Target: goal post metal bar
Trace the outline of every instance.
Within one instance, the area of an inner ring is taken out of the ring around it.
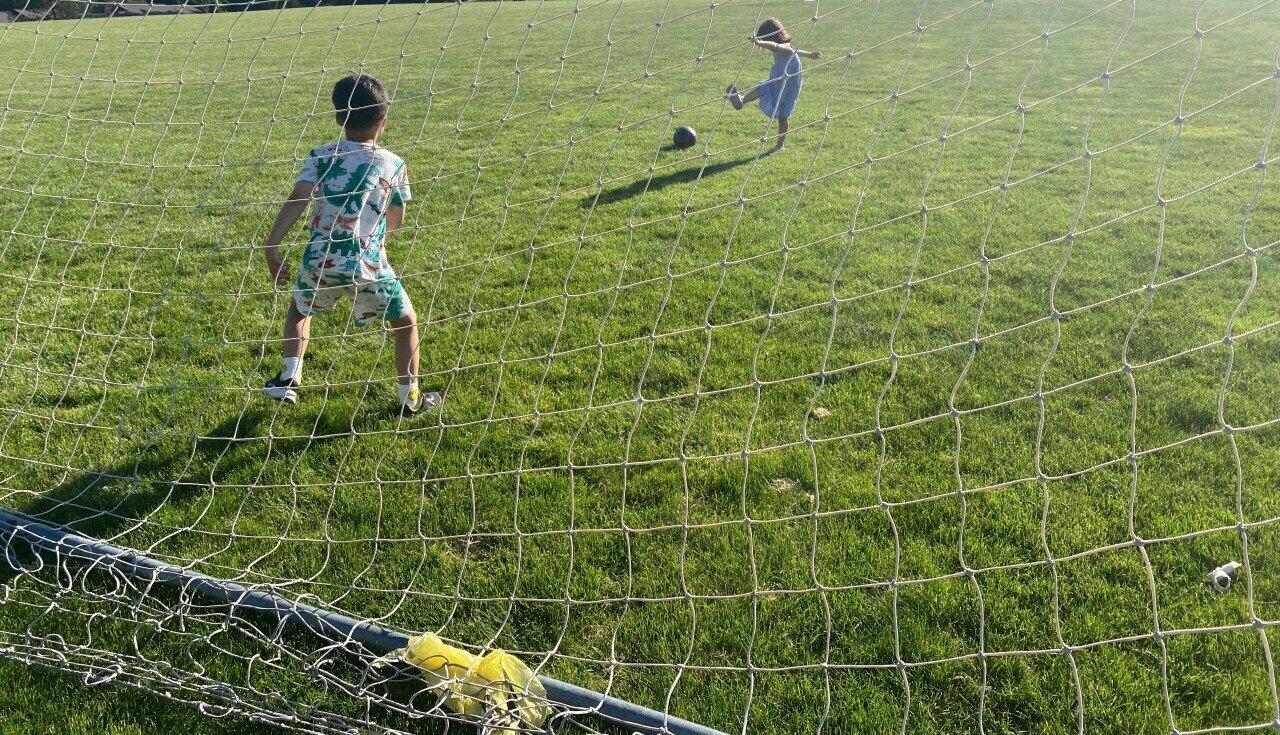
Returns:
[[[385,654],[404,647],[410,638],[405,633],[331,611],[168,564],[133,551],[42,523],[26,515],[0,508],[0,537],[5,537],[5,547],[19,535],[36,547],[55,554],[105,565],[130,577],[178,585],[230,605],[233,609],[273,615],[301,625],[324,639],[357,641],[372,651]],[[584,710],[626,727],[673,735],[726,735],[720,731],[623,700],[549,677],[539,675],[550,701],[574,709]]]

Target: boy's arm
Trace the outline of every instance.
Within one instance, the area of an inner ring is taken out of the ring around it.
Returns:
[[[269,271],[278,284],[287,284],[291,277],[287,261],[279,254],[279,245],[292,227],[305,211],[315,183],[307,181],[299,181],[295,185],[287,201],[283,204],[263,245]]]
[[[389,201],[386,210],[386,232],[390,234],[403,226],[405,214],[405,205],[412,197],[406,165],[401,161],[398,168],[393,177],[393,186],[389,194]]]
[[[399,229],[403,225],[405,214],[405,208],[403,204],[400,205],[391,205],[387,207],[386,214],[386,233],[389,234]]]
[[[821,51],[806,51],[797,49],[795,52],[797,55],[806,57],[812,59],[816,60],[822,58],[823,55]]]

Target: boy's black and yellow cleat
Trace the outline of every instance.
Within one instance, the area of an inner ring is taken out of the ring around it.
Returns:
[[[437,405],[442,401],[441,394],[437,392],[429,392],[423,393],[419,388],[413,388],[401,402],[399,410],[401,416],[410,416]]]

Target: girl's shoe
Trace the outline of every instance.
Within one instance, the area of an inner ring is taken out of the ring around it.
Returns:
[[[725,97],[736,110],[741,110],[744,105],[743,98],[738,92],[736,85],[732,84],[727,87]]]

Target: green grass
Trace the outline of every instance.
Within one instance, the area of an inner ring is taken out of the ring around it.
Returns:
[[[695,3],[671,2],[408,5],[11,25],[0,35],[0,503],[208,573],[269,585],[399,627],[520,651],[550,674],[661,708],[728,732],[1076,732],[1164,732],[1270,723],[1278,717],[1270,652],[1280,640],[1280,417],[1274,400],[1280,373],[1280,184],[1253,164],[1280,151],[1272,135],[1280,12],[1249,0],[1195,3],[1007,2]],[[273,289],[257,251],[301,156],[336,133],[326,101],[332,81],[354,67],[382,77],[396,97],[383,143],[407,159],[415,199],[389,250],[422,319],[425,383],[448,394],[443,412],[406,424],[395,419],[388,334],[351,327],[345,309],[315,321],[302,402],[289,409],[264,402],[253,390],[275,370],[287,294]],[[89,646],[148,657],[358,714],[359,702],[307,688],[298,661],[246,671],[243,655],[273,653],[252,635],[215,634],[217,615],[165,616],[165,597],[142,610],[168,633],[129,623],[128,603],[68,592],[48,614],[49,575],[16,576],[0,613],[0,645]],[[183,705],[3,665],[0,732],[249,732],[265,726],[199,717]],[[770,60],[743,42],[761,15],[780,15],[804,48],[816,48],[784,155],[760,158],[771,123],[753,110],[734,113],[718,95],[762,77]],[[1246,553],[1253,581],[1218,595],[1204,583],[1211,568]],[[701,131],[699,147],[683,153],[660,149],[681,123]]]

